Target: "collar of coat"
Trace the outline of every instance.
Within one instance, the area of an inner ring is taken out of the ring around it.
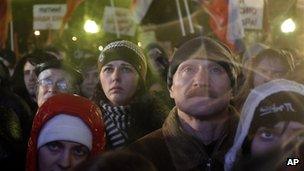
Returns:
[[[212,154],[207,154],[203,143],[189,134],[184,131],[181,126],[177,113],[177,109],[178,108],[174,107],[169,114],[164,123],[162,129],[166,144],[168,148],[174,165],[177,170],[188,170],[193,169],[199,167],[203,164],[206,164],[208,161],[211,162],[214,160],[220,161],[222,163],[224,162],[224,158],[225,154],[232,145],[235,132],[238,120],[237,112],[234,108],[230,108],[231,117],[225,122],[225,127],[220,137],[217,141]]]

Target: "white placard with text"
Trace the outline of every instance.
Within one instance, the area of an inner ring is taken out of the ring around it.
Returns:
[[[240,12],[242,20],[243,26],[246,29],[254,29],[259,30],[263,28],[263,16],[264,4],[264,0],[240,0]]]
[[[62,19],[65,14],[67,9],[65,4],[41,4],[37,5],[34,5],[33,8],[33,29],[36,30],[50,30],[48,29],[55,30],[60,29],[62,21]]]

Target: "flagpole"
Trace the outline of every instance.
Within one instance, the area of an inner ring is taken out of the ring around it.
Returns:
[[[14,42],[13,29],[13,20],[11,20],[10,25],[10,38],[11,46],[11,50],[14,51]]]
[[[9,22],[10,26],[9,26],[10,28],[10,36],[11,50],[14,51],[14,36],[13,21],[13,17],[12,10],[11,1],[8,1],[9,5],[8,3],[9,16],[10,14],[9,18],[10,16],[10,24]]]
[[[190,13],[189,6],[187,0],[183,0],[184,2],[185,7],[187,15],[188,21],[189,21],[190,33],[194,33],[194,29],[191,16]]]
[[[116,15],[116,12],[114,2],[113,0],[109,1],[111,2],[111,4],[114,14],[113,16],[114,18],[115,29],[117,38],[120,38],[120,32],[118,26]]]
[[[186,35],[184,25],[182,18],[182,16],[180,6],[179,0],[175,0],[176,2],[177,9],[179,18],[180,25],[182,33],[182,36],[185,36]]]

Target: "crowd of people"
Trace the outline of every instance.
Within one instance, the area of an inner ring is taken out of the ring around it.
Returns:
[[[164,170],[227,170],[304,170],[304,86],[302,73],[304,58],[290,50],[276,49],[258,42],[247,49],[244,54],[235,55],[225,44],[212,38],[199,36],[184,41],[170,58],[162,47],[155,43],[143,49],[131,41],[119,40],[108,43],[100,53],[94,52],[86,52],[86,57],[73,62],[62,57],[60,53],[54,53],[49,49],[37,49],[26,55],[16,62],[15,56],[5,51],[1,51],[0,74],[1,95],[0,102],[0,167],[12,170],[44,171],[51,170]],[[291,158],[300,160],[297,166],[287,164]]]

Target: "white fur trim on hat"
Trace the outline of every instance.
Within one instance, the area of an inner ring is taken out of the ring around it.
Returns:
[[[91,151],[92,147],[92,138],[93,140],[92,134],[89,128],[80,118],[73,116],[65,114],[59,114],[52,118],[48,121],[46,123],[43,127],[39,134],[37,147],[38,149],[42,146],[50,142],[55,141],[70,141],[82,144],[89,148]]]

